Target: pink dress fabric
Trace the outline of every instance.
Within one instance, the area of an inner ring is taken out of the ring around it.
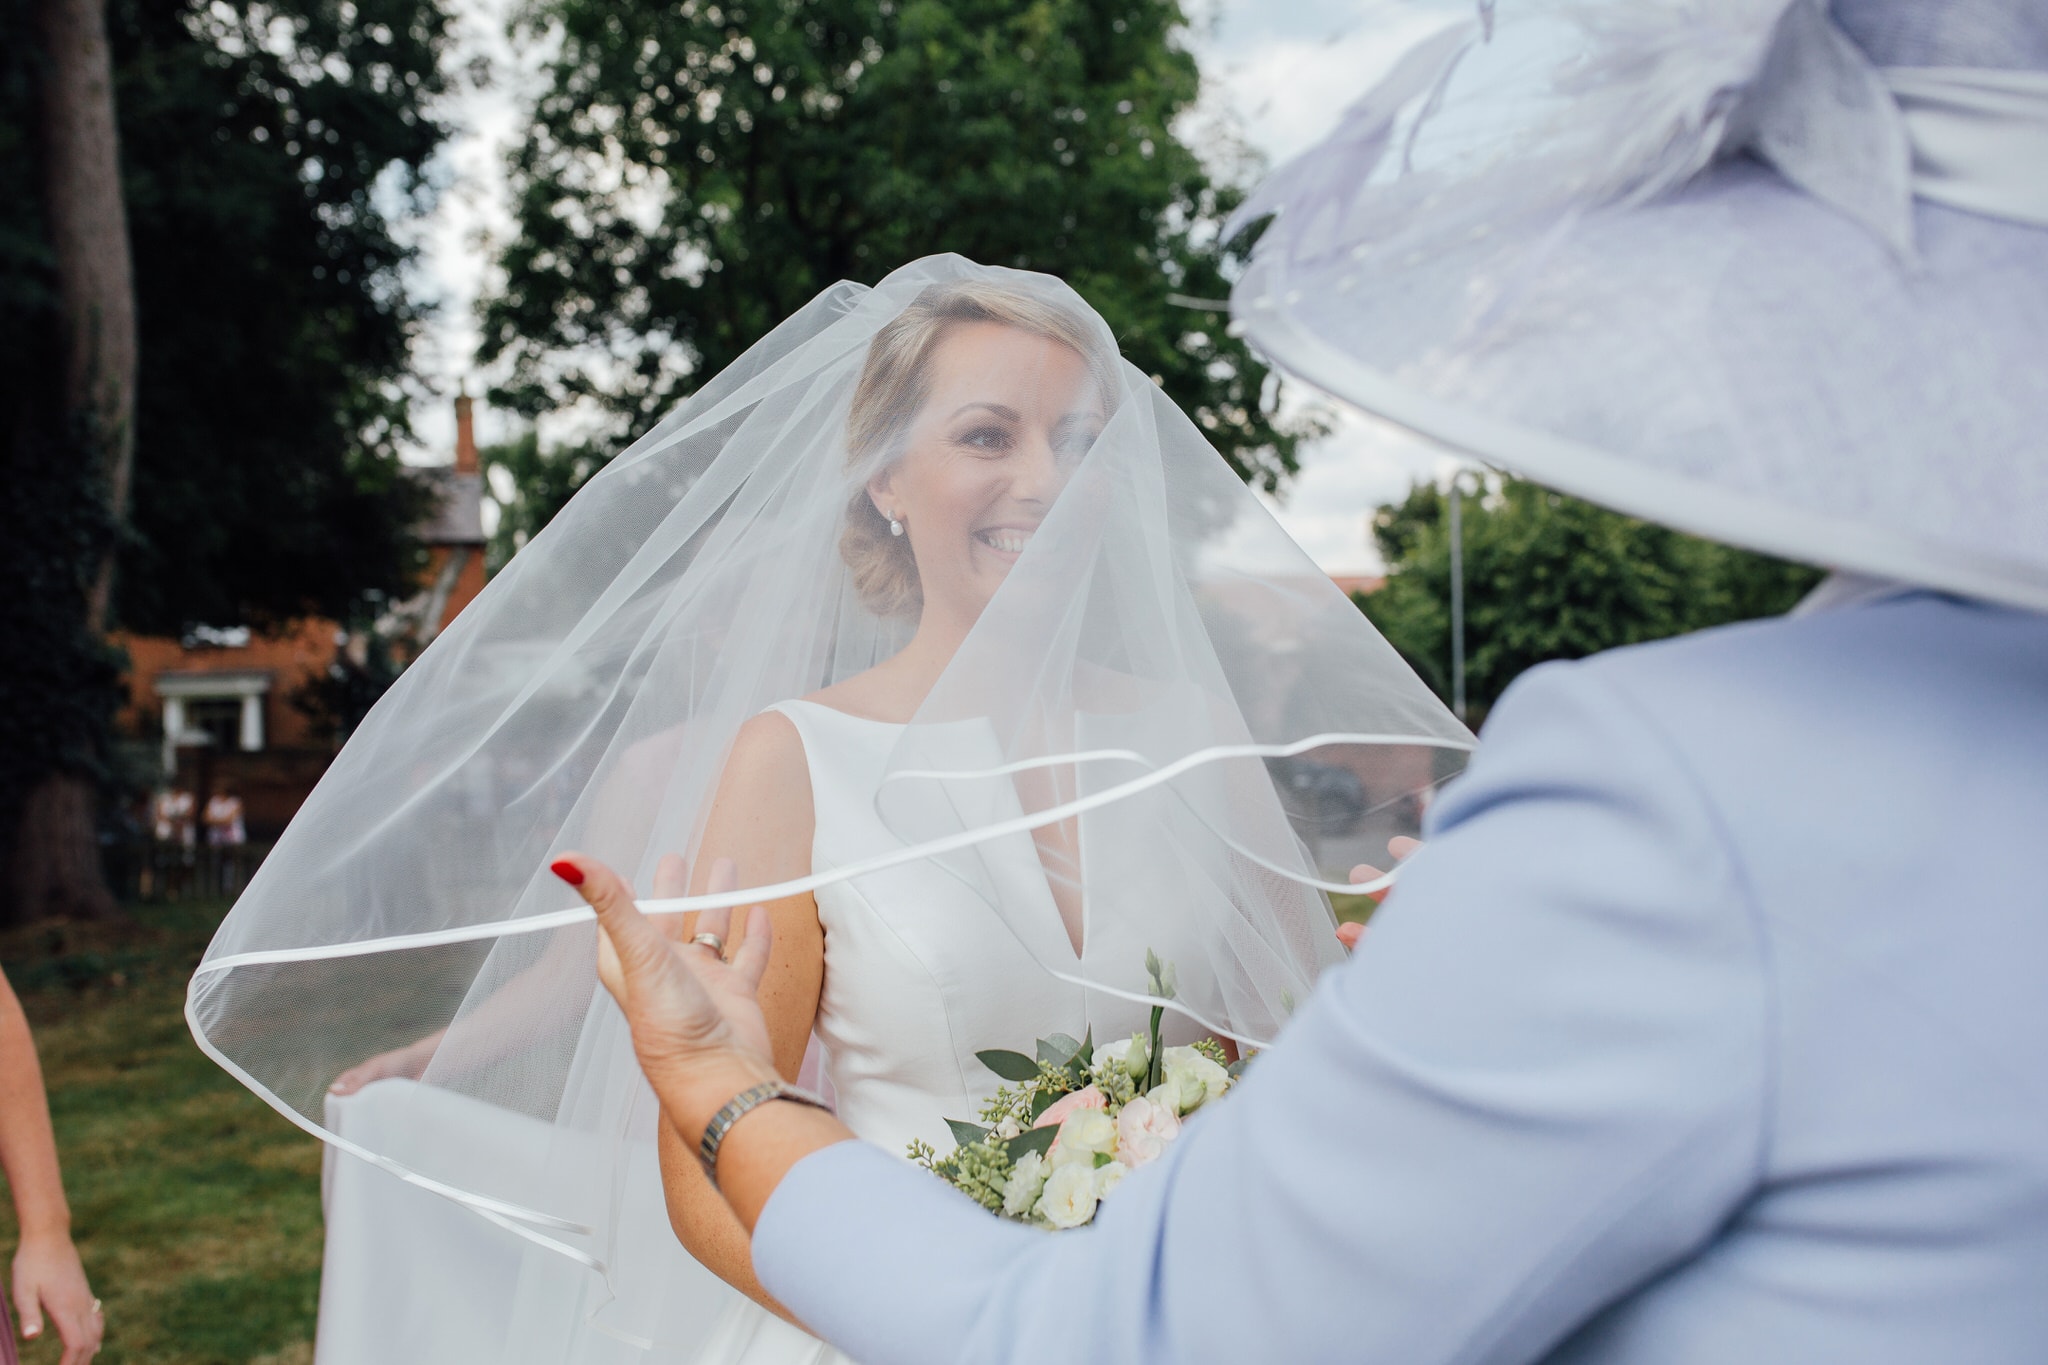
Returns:
[[[16,1346],[16,1334],[13,1320],[4,1294],[0,1294],[0,1365],[18,1365],[19,1359]]]

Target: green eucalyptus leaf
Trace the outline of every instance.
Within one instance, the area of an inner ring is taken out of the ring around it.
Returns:
[[[1014,1082],[1027,1082],[1035,1079],[1039,1073],[1038,1063],[1032,1058],[1017,1052],[999,1049],[991,1049],[975,1053],[977,1059],[1003,1080]]]
[[[1037,1042],[1037,1055],[1040,1060],[1054,1066],[1066,1066],[1082,1048],[1081,1042],[1068,1035],[1057,1033]]]
[[[957,1144],[963,1147],[971,1146],[987,1138],[990,1129],[966,1121],[947,1119],[947,1123]]]
[[[1049,1125],[1042,1128],[1033,1128],[1008,1141],[1006,1145],[1007,1154],[1013,1163],[1020,1161],[1027,1154],[1034,1151],[1043,1155],[1057,1136],[1057,1126]]]

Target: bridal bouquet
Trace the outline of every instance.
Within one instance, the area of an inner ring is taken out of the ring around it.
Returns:
[[[948,1120],[958,1147],[943,1159],[923,1141],[911,1142],[909,1157],[998,1215],[1038,1226],[1065,1229],[1086,1224],[1126,1173],[1157,1158],[1179,1135],[1185,1117],[1229,1091],[1245,1063],[1230,1063],[1221,1045],[1207,1038],[1187,1047],[1161,1047],[1162,1007],[1154,1006],[1147,1031],[1101,1045],[1059,1034],[1037,1041],[1034,1056],[1007,1050],[981,1051],[976,1056],[1006,1083],[982,1109],[982,1124]],[[1146,965],[1154,997],[1173,998],[1173,971],[1148,952]]]

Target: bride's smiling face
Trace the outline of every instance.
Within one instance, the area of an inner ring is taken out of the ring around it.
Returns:
[[[880,514],[904,524],[923,591],[926,609],[977,616],[1020,555],[1106,421],[1101,392],[1081,355],[1064,343],[1000,323],[963,321],[949,328],[932,356],[927,399],[910,429],[902,455],[868,484],[868,492]]]

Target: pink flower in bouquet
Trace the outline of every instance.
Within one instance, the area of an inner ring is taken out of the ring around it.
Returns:
[[[1033,1123],[1033,1128],[1059,1125],[1070,1114],[1080,1110],[1089,1109],[1101,1110],[1106,1108],[1107,1098],[1097,1086],[1091,1084],[1081,1089],[1067,1094],[1049,1106]]]
[[[1178,1137],[1181,1126],[1180,1120],[1169,1107],[1140,1096],[1132,1099],[1123,1106],[1117,1118],[1118,1147],[1117,1154],[1120,1161],[1130,1168],[1142,1166],[1161,1155],[1167,1145]]]

